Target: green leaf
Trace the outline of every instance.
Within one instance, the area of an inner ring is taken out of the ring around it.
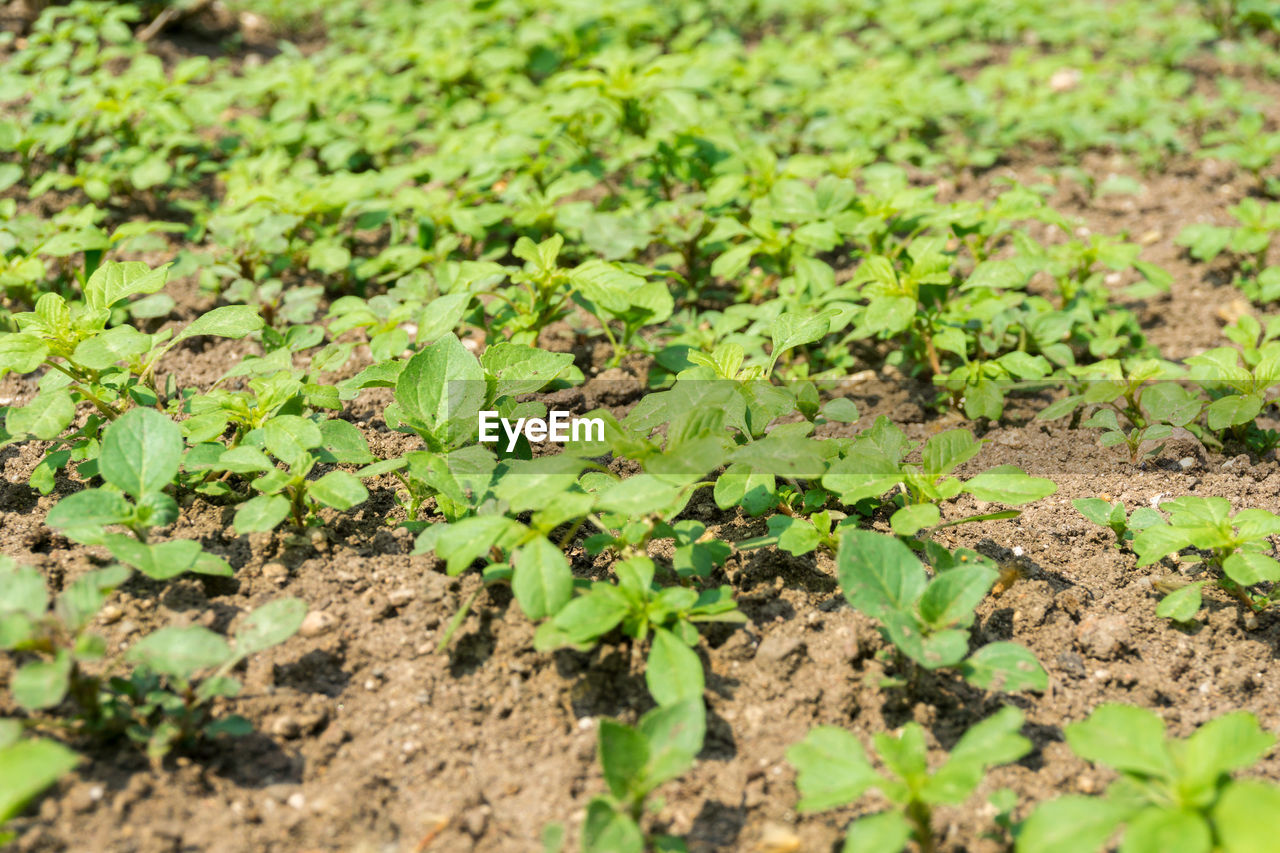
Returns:
[[[923,472],[932,477],[937,477],[950,473],[955,467],[972,458],[981,451],[982,443],[976,440],[968,429],[953,429],[932,436],[925,444],[922,451]]]
[[[37,795],[74,767],[80,760],[79,756],[55,741],[30,739],[17,742],[0,748],[0,826],[16,815]]]
[[[929,778],[921,792],[921,798],[932,804],[961,804],[969,797],[982,780],[987,768],[1016,761],[1032,750],[1032,743],[1018,733],[1023,723],[1023,712],[1012,706],[1006,706],[995,714],[970,728],[952,750],[946,763]]]
[[[890,520],[891,527],[894,533],[899,536],[914,536],[919,530],[937,526],[940,522],[940,510],[936,504],[927,503],[909,505],[898,510],[894,513]]]
[[[1130,810],[1126,805],[1103,798],[1076,796],[1065,796],[1039,805],[1021,826],[1016,845],[1016,853],[1097,853],[1112,835],[1118,825],[1128,817]]]
[[[1174,382],[1164,382],[1152,386],[1143,391],[1141,399],[1142,408],[1151,422],[1163,422],[1176,426],[1184,426],[1194,420],[1200,413],[1203,403],[1199,396]]]
[[[1191,790],[1201,786],[1210,796],[1220,777],[1251,766],[1269,752],[1276,743],[1276,737],[1270,733],[1263,731],[1254,715],[1243,710],[1223,715],[1204,724],[1180,744],[1180,749],[1185,783]]]
[[[1087,519],[1098,525],[1106,527],[1110,526],[1111,512],[1114,505],[1110,502],[1097,498],[1084,498],[1072,500],[1072,505]]]
[[[158,630],[139,641],[128,651],[127,657],[130,661],[147,666],[155,672],[188,681],[196,672],[223,664],[234,656],[224,637],[202,626],[169,626]]]
[[[851,732],[830,725],[812,728],[802,741],[788,748],[785,756],[797,771],[796,784],[801,796],[796,808],[802,812],[823,810],[840,807],[855,802],[866,790],[882,781],[869,762],[861,743]]]
[[[1002,465],[990,469],[965,482],[963,488],[980,500],[991,502],[998,502],[1014,506],[1020,505],[1052,495],[1057,491],[1057,485],[1052,480],[1030,476],[1014,465]]]
[[[0,614],[11,613],[21,613],[36,619],[43,616],[48,604],[48,595],[43,577],[37,569],[29,566],[16,564],[9,558],[0,556]]]
[[[189,338],[206,335],[235,339],[241,338],[264,327],[265,322],[256,307],[245,305],[232,305],[216,308],[203,314],[177,334],[168,346],[171,347],[178,342]]]
[[[25,407],[8,409],[5,420],[5,430],[13,436],[29,436],[41,440],[51,440],[56,438],[68,427],[75,416],[75,405],[67,389],[58,389],[40,393],[34,400]]]
[[[598,742],[599,757],[605,781],[611,793],[620,800],[627,800],[632,793],[643,794],[643,771],[649,760],[649,751],[647,739],[636,729],[611,719],[601,719],[600,724]]]
[[[811,315],[793,313],[781,313],[774,321],[771,338],[772,348],[770,366],[776,363],[782,352],[820,340],[828,333],[830,326],[830,313]]]
[[[106,309],[116,302],[135,294],[156,292],[165,285],[170,264],[152,270],[147,264],[139,262],[120,263],[106,260],[93,274],[84,287],[85,302],[94,310]]]
[[[909,548],[896,538],[868,531],[847,528],[841,536],[836,560],[839,580],[845,596],[852,606],[874,618],[881,618],[891,613],[911,610],[925,588],[927,578],[923,568]]]
[[[126,499],[118,493],[107,489],[97,488],[84,490],[65,497],[49,511],[45,521],[49,526],[66,530],[69,534],[81,532],[96,532],[100,538],[102,526],[121,523],[132,517],[132,508]]]
[[[154,580],[167,580],[193,568],[202,551],[200,542],[192,540],[180,540],[151,544],[141,542],[131,536],[120,534],[108,534],[103,540],[115,558]]]
[[[984,689],[1014,692],[1022,690],[1042,691],[1048,688],[1048,675],[1032,653],[1020,645],[1010,642],[998,642],[985,645],[961,663],[961,672],[969,682]]]
[[[571,353],[552,353],[531,346],[502,342],[487,348],[480,358],[480,363],[485,374],[493,380],[493,397],[513,396],[531,393],[538,391],[566,370],[574,361]]]
[[[1199,610],[1202,604],[1202,588],[1207,581],[1200,581],[1191,583],[1165,596],[1156,607],[1156,615],[1163,618],[1168,618],[1178,622],[1186,622],[1191,620]]]
[[[477,427],[477,414],[483,406],[485,395],[484,370],[474,357],[451,332],[412,357],[398,377],[395,388],[395,399],[404,415],[406,423],[421,434],[432,436],[439,446],[431,449],[447,449],[464,439],[474,437]]]
[[[1224,853],[1259,853],[1273,849],[1280,830],[1280,788],[1262,780],[1243,780],[1228,785],[1213,808],[1212,819]]]
[[[582,831],[582,853],[644,853],[645,839],[638,825],[626,813],[619,811],[606,799],[597,797],[589,803]]]
[[[1264,581],[1271,582],[1280,581],[1280,563],[1260,553],[1239,551],[1227,557],[1223,562],[1223,572],[1234,582],[1242,586],[1250,586]]]
[[[1210,828],[1203,817],[1196,813],[1170,808],[1146,808],[1128,823],[1119,853],[1166,853],[1175,849],[1179,853],[1210,853],[1213,847]]]
[[[848,828],[842,853],[899,853],[906,848],[912,832],[911,826],[901,812],[895,811],[888,811],[855,820]]]
[[[21,374],[29,373],[37,369],[48,355],[48,347],[43,340],[35,335],[19,333],[0,334],[0,378],[10,371]]]
[[[1259,394],[1251,394],[1233,394],[1214,401],[1205,408],[1209,429],[1217,431],[1254,421],[1266,400]]]
[[[857,421],[859,416],[857,406],[853,401],[846,398],[836,398],[827,402],[822,408],[822,413],[825,418],[830,421],[845,423],[853,423]]]
[[[152,346],[152,336],[137,331],[129,326],[118,326],[83,341],[76,348],[73,356],[76,362],[93,370],[104,370],[122,361],[128,361],[151,350]]]
[[[53,660],[30,662],[20,667],[13,675],[10,682],[10,690],[15,701],[22,707],[30,711],[50,708],[60,703],[68,690],[72,661],[70,654],[64,650],[59,650]]]
[[[296,415],[277,415],[266,422],[262,428],[262,438],[267,451],[293,469],[306,469],[311,463],[312,458],[311,450],[320,446],[323,440],[321,430],[312,420]]]
[[[638,722],[637,729],[647,740],[649,755],[644,774],[647,786],[653,788],[684,773],[691,767],[704,742],[706,713],[702,700],[699,696],[649,710]]]
[[[1121,770],[1163,778],[1171,778],[1175,770],[1165,740],[1163,721],[1151,711],[1137,707],[1114,704],[1104,704],[1095,709],[1088,719],[1067,725],[1064,730],[1067,742],[1076,754],[1085,759]]]
[[[555,615],[572,598],[573,578],[569,563],[564,554],[544,536],[538,536],[514,553],[512,562],[514,569],[512,588],[520,607],[528,618],[534,621]]]
[[[181,462],[184,445],[180,428],[166,416],[152,409],[136,408],[124,414],[105,430],[99,462],[99,472],[106,481],[137,499],[149,493],[160,491],[176,477]]]
[[[662,628],[655,628],[653,640],[645,671],[645,680],[651,695],[660,706],[692,699],[700,699],[705,687],[705,682],[702,664],[696,653],[669,631]]]
[[[235,634],[237,655],[248,656],[285,641],[297,632],[306,616],[308,608],[302,600],[290,597],[274,600],[255,609],[240,625]]]
[[[343,512],[368,500],[368,493],[365,487],[355,475],[345,471],[335,470],[308,484],[308,496],[324,505]]]
[[[974,610],[985,597],[998,577],[998,572],[986,566],[974,565],[953,568],[938,574],[925,590],[919,602],[920,617],[933,628],[968,627],[974,620]]]
[[[354,424],[338,418],[331,418],[320,423],[319,428],[322,438],[322,452],[318,455],[321,461],[326,463],[357,464],[365,464],[374,462],[375,458],[369,450],[367,441],[364,436]]]
[[[242,503],[237,509],[233,522],[233,527],[238,535],[256,532],[264,532],[272,530],[290,514],[290,501],[282,496],[260,495]]]
[[[1177,552],[1191,545],[1193,537],[1192,532],[1185,528],[1176,528],[1162,522],[1153,524],[1140,531],[1135,537],[1132,544],[1133,550],[1138,556],[1137,566],[1142,567],[1156,562],[1169,554]]]

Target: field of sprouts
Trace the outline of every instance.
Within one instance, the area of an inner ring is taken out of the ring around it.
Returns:
[[[454,851],[844,853],[1272,853],[1280,844],[1280,457],[1280,4],[1265,0],[146,0],[16,0],[0,6],[0,838],[5,851],[450,853]]]

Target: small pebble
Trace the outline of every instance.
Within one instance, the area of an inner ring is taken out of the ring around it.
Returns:
[[[283,563],[277,562],[271,562],[264,565],[262,569],[262,575],[264,579],[279,586],[285,585],[289,579],[289,570]]]
[[[103,623],[108,625],[116,623],[123,617],[124,613],[123,609],[114,604],[106,604],[99,613]]]
[[[409,587],[401,587],[389,593],[387,601],[394,608],[402,607],[415,599],[417,594],[415,590]]]
[[[288,797],[287,804],[292,808],[296,810],[302,810],[305,805],[305,796],[300,792],[296,792]]]
[[[336,625],[337,619],[326,611],[320,610],[312,610],[306,616],[302,622],[298,632],[304,637],[314,637],[324,634]]]

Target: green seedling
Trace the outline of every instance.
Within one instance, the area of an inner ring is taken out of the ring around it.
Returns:
[[[661,805],[650,797],[660,786],[688,771],[702,748],[705,732],[705,711],[699,697],[653,709],[645,714],[634,727],[609,719],[600,720],[598,755],[609,795],[595,797],[589,802],[582,832],[582,853],[644,853],[648,850],[677,852],[688,850],[682,840],[668,835],[647,835],[643,829],[645,811]]]
[[[338,419],[316,420],[296,415],[281,414],[270,419],[260,427],[249,432],[238,446],[224,449],[216,442],[210,446],[208,459],[200,461],[198,469],[230,473],[246,478],[251,489],[259,494],[239,504],[233,523],[238,534],[272,530],[288,517],[300,528],[316,520],[319,506],[345,512],[367,500],[368,492],[360,478],[379,472],[386,466],[377,466],[364,437],[354,425]],[[373,463],[376,467],[366,467],[355,473],[337,469],[310,480],[310,475],[319,464],[360,464]],[[188,457],[188,468],[197,467],[197,459]]]
[[[1092,853],[1107,846],[1119,828],[1123,827],[1122,850],[1177,850],[1189,853],[1253,853],[1270,848],[1280,827],[1280,788],[1262,780],[1236,780],[1235,774],[1250,767],[1271,750],[1277,738],[1261,729],[1254,715],[1244,712],[1229,713],[1202,725],[1186,739],[1168,739],[1163,719],[1147,709],[1106,703],[1095,710],[1088,719],[1065,726],[1066,742],[1079,758],[1117,770],[1120,776],[1098,797],[1068,795],[1039,805],[1020,827],[1015,848],[1020,853]]]
[[[60,500],[50,511],[45,521],[73,540],[92,545],[104,545],[116,559],[157,580],[164,580],[185,572],[229,576],[233,573],[226,561],[204,551],[196,540],[179,540],[157,543],[149,540],[151,530],[171,524],[178,518],[178,503],[165,491],[177,477],[184,447],[180,428],[166,416],[152,409],[136,408],[119,417],[104,430],[96,468],[106,485],[85,489]],[[109,532],[106,528],[117,525],[125,527],[131,535]]]
[[[965,679],[979,688],[1004,691],[1045,690],[1049,677],[1031,652],[1012,642],[991,643],[969,654],[970,629],[976,618],[975,611],[1000,576],[992,562],[969,551],[949,557],[943,548],[930,549],[936,574],[931,580],[919,559],[897,538],[864,530],[846,529],[841,535],[836,561],[841,589],[852,607],[879,621],[881,633],[905,659],[927,670],[956,666]]]
[[[1268,608],[1278,595],[1250,591],[1259,584],[1280,582],[1280,563],[1266,553],[1273,550],[1270,537],[1280,532],[1280,517],[1262,509],[1246,509],[1232,514],[1232,504],[1224,498],[1187,496],[1161,503],[1160,509],[1168,514],[1168,520],[1154,520],[1138,533],[1132,543],[1139,567],[1151,565],[1170,555],[1189,549],[1205,553],[1203,564],[1210,576],[1205,580],[1189,583],[1164,597],[1157,609],[1158,615],[1178,621],[1189,621],[1201,607],[1203,585],[1214,582],[1254,612]]]
[[[940,806],[959,806],[969,799],[990,768],[1016,761],[1031,751],[1032,743],[1018,733],[1023,724],[1023,713],[1016,708],[1007,707],[967,730],[938,769],[930,770],[924,729],[918,723],[908,723],[897,737],[879,733],[874,736],[875,749],[885,770],[876,771],[857,736],[844,729],[830,726],[815,727],[801,742],[787,749],[787,759],[797,770],[796,784],[801,796],[798,809],[803,812],[832,809],[854,804],[869,790],[877,789],[890,804],[889,809],[851,822],[846,833],[844,851],[874,850],[889,853],[905,850],[912,840],[923,853],[940,849],[941,838],[934,826],[934,809]]]
[[[6,844],[15,839],[15,833],[5,831],[5,824],[23,810],[29,802],[76,766],[80,760],[79,756],[56,741],[37,738],[22,738],[22,725],[18,720],[0,719],[0,844]]]
[[[1155,509],[1148,507],[1137,507],[1130,513],[1126,513],[1126,509],[1122,501],[1112,501],[1101,498],[1073,499],[1072,504],[1086,519],[1111,530],[1116,538],[1115,547],[1119,548],[1132,541],[1137,533],[1154,524],[1163,522],[1163,517]]]
[[[920,464],[905,463],[905,458],[920,445],[909,441],[900,429],[881,416],[872,427],[860,435],[822,477],[822,485],[848,506],[864,501],[896,507],[890,521],[893,532],[905,538],[942,526],[940,504],[966,491],[980,500],[1018,506],[1053,494],[1057,487],[1050,479],[1032,477],[1013,465],[996,466],[966,480],[949,475],[960,465],[978,454],[983,444],[966,429],[956,429],[937,434],[923,444]],[[946,526],[975,521],[1014,517],[1019,512],[1012,510],[974,516],[949,522]],[[881,496],[895,487],[901,490],[885,500]]]

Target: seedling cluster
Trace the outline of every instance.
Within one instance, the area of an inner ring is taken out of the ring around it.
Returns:
[[[1065,604],[1076,581],[1039,568],[1021,544],[1057,500],[1103,528],[1096,544],[1134,576],[1153,571],[1149,612],[1169,637],[1192,638],[1221,606],[1256,628],[1280,596],[1280,514],[1185,486],[1144,506],[1077,492],[1035,460],[1010,465],[1002,430],[1039,430],[1065,441],[1091,429],[1120,472],[1161,472],[1171,443],[1273,463],[1280,443],[1280,317],[1254,316],[1280,301],[1275,115],[1228,70],[1275,75],[1280,14],[1260,2],[772,2],[610,3],[452,2],[130,3],[45,4],[0,42],[0,428],[12,499],[42,523],[41,548],[0,560],[0,844],[40,822],[24,808],[88,762],[139,749],[158,775],[191,758],[230,753],[253,728],[245,675],[302,654],[309,601],[241,590],[264,543],[330,542],[359,524],[376,528],[415,569],[456,578],[457,604],[404,646],[454,657],[480,615],[509,611],[528,623],[527,657],[589,669],[625,649],[624,700],[601,716],[579,818],[567,801],[542,834],[545,849],[614,853],[693,849],[664,797],[730,752],[737,721],[716,715],[737,682],[717,662],[726,638],[754,649],[776,620],[767,586],[801,565],[829,586],[807,622],[820,632],[825,613],[857,635],[832,681],[860,685],[857,701],[813,706],[789,748],[771,761],[770,796],[830,824],[850,851],[968,848],[945,817],[981,793],[992,843],[1027,853],[1120,849],[1259,852],[1280,832],[1280,788],[1257,777],[1276,738],[1248,711],[1217,708],[1175,739],[1152,709],[1082,698],[1060,726],[1041,712],[1065,678],[1064,657],[1038,656],[1003,594],[1029,574]],[[1203,157],[1236,169],[1248,192],[1214,221],[1187,221],[1177,234],[1099,233],[1063,210],[1072,184],[1096,199],[1139,192],[1139,181],[1078,166],[1105,150],[1153,181]],[[1152,246],[1176,269],[1213,270],[1244,304],[1216,338],[1179,357],[1158,345],[1151,313],[1186,291]],[[1101,794],[1030,802],[1017,794],[1056,741],[1116,777]],[[245,26],[220,44],[236,61],[162,42],[214,5]],[[125,644],[107,639],[123,592],[156,615]],[[219,601],[216,620],[175,612],[164,602],[186,584]],[[992,171],[1034,148],[1055,164],[1011,180]],[[248,20],[275,28],[270,51],[247,36]],[[194,517],[218,517],[223,536],[192,534]]]

